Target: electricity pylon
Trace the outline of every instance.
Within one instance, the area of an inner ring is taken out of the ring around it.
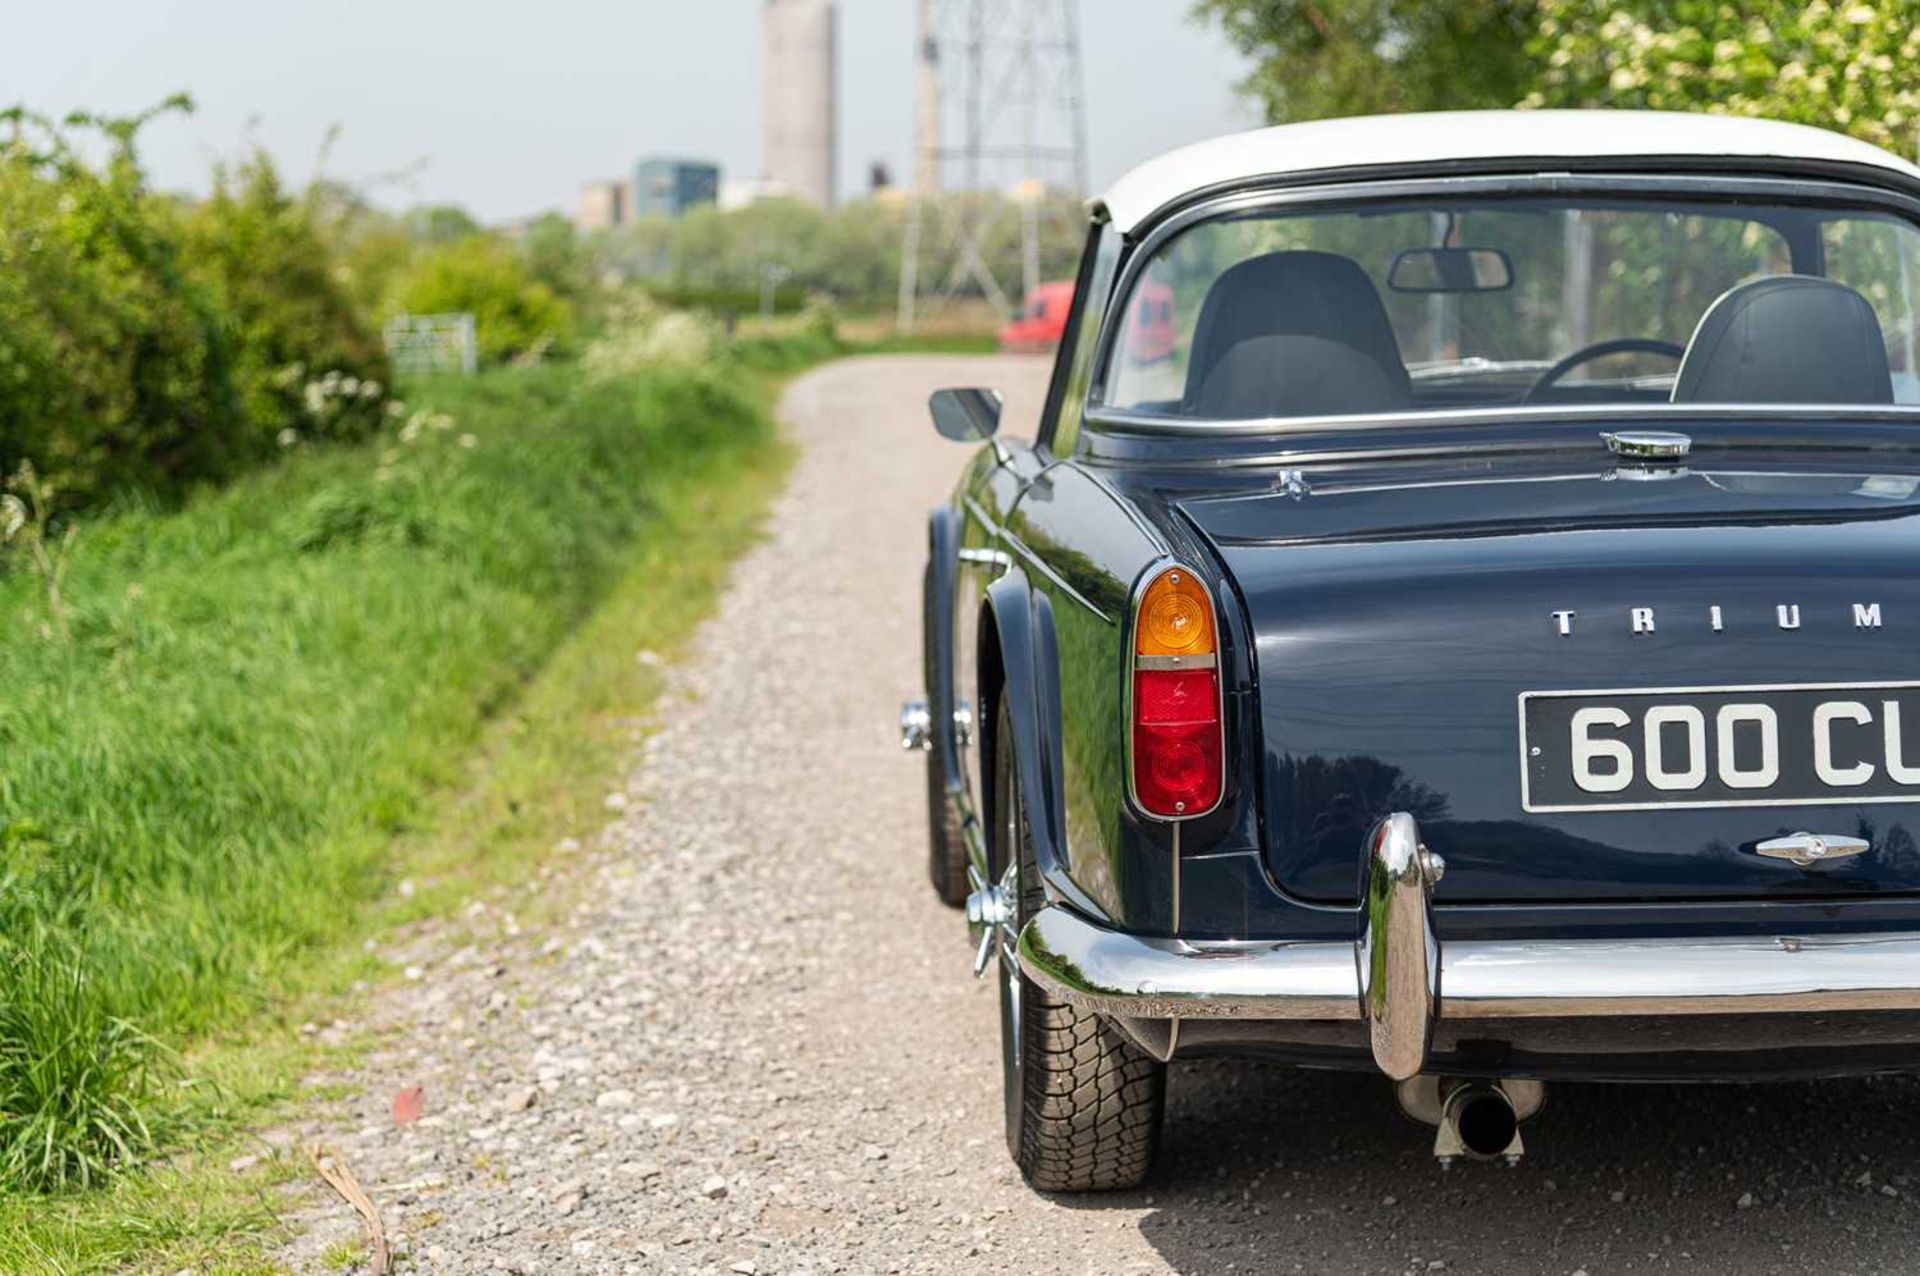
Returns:
[[[909,332],[923,304],[937,305],[962,292],[977,290],[999,311],[1009,310],[1009,279],[998,278],[987,257],[986,246],[1007,218],[1019,217],[1022,292],[1040,282],[1042,233],[1062,195],[1081,197],[1087,188],[1085,120],[1076,0],[919,0],[917,138],[914,188],[900,271],[898,325]],[[934,269],[922,278],[922,248],[931,249]]]

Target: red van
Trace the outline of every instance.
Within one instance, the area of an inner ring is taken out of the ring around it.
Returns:
[[[1123,333],[1125,358],[1139,365],[1159,363],[1171,357],[1177,340],[1174,319],[1175,298],[1171,286],[1148,280],[1136,287],[1130,320]]]
[[[1073,281],[1043,282],[1029,291],[1018,314],[1002,328],[999,338],[1001,348],[1007,352],[1042,353],[1054,351],[1062,339],[1074,292]]]
[[[1073,281],[1049,281],[1030,289],[1017,316],[1001,329],[999,340],[1002,349],[1010,352],[1045,353],[1055,350],[1063,337],[1074,290]],[[1137,287],[1133,304],[1134,313],[1124,335],[1126,357],[1138,364],[1156,363],[1171,356],[1176,339],[1173,290],[1164,284],[1148,281]]]

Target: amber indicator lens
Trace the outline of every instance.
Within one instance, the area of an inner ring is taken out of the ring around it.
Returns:
[[[1216,647],[1211,603],[1206,592],[1190,572],[1176,568],[1165,571],[1148,586],[1140,604],[1136,634],[1136,655],[1192,655],[1212,653]]]

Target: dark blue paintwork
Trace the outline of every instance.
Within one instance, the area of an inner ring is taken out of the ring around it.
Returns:
[[[1920,680],[1920,430],[1888,413],[1761,418],[1721,409],[1675,423],[1696,441],[1690,471],[1658,479],[1619,470],[1598,435],[1647,422],[1588,413],[1277,433],[1161,435],[1074,406],[1089,384],[1079,325],[1097,320],[1107,298],[1081,296],[1044,416],[977,454],[936,525],[929,618],[942,633],[935,695],[974,708],[979,747],[937,742],[978,806],[992,749],[1016,748],[1039,862],[1054,898],[1140,934],[1351,941],[1359,928],[1354,896],[1365,833],[1382,814],[1409,809],[1450,867],[1435,896],[1440,940],[1851,933],[1920,927],[1920,803],[1549,813],[1522,810],[1517,697],[1522,691]],[[1177,890],[1170,827],[1141,817],[1126,799],[1124,694],[1130,598],[1143,575],[1169,559],[1191,566],[1211,588],[1219,609],[1227,755],[1226,795],[1216,812],[1182,826]],[[1462,1071],[1572,1076],[1697,1076],[1699,1052],[1730,1051],[1714,1075],[1817,1075],[1920,1064],[1920,1018],[1793,1022],[1780,1052],[1754,1055],[1739,1023],[1702,1023],[1601,1064],[1586,1056],[1597,1038],[1545,1022],[1441,1032],[1435,1062]],[[1194,1023],[1181,1051],[1260,1050],[1297,1062],[1371,1067],[1357,1026]],[[1810,872],[1751,854],[1753,841],[1798,829],[1868,835],[1870,854]],[[1627,616],[1635,606],[1655,609],[1656,632],[1634,634]],[[1106,243],[1097,278],[1108,286],[1126,260]],[[1857,628],[1852,604],[1879,603],[1882,628]],[[957,561],[961,548],[1004,554],[1004,567]],[[1004,701],[1016,739],[996,741],[989,728]],[[1800,628],[1779,629],[1775,607],[1798,605]],[[1571,635],[1558,633],[1554,610],[1577,611]],[[1281,470],[1297,471],[1306,491],[1280,489]],[[1621,1021],[1611,1052],[1641,1029]],[[1725,629],[1712,631],[1706,608],[1719,605]]]
[[[1348,938],[1359,849],[1366,830],[1385,810],[1412,809],[1451,868],[1438,893],[1443,938],[1888,929],[1920,922],[1920,861],[1911,836],[1920,808],[1903,805],[1529,815],[1520,809],[1516,699],[1520,690],[1896,680],[1920,675],[1920,453],[1890,446],[1884,423],[1825,425],[1826,451],[1794,453],[1752,445],[1747,425],[1724,425],[1743,446],[1704,451],[1686,476],[1648,482],[1619,477],[1594,425],[1535,425],[1496,456],[1382,461],[1337,435],[1313,441],[1326,463],[1303,467],[1306,495],[1280,493],[1253,440],[1220,448],[1209,466],[1034,457],[1025,483],[978,481],[978,493],[1008,492],[985,535],[1011,556],[1022,591],[1046,603],[1056,663],[1045,788],[1053,876],[1063,891],[1105,917],[1150,934]],[[1229,747],[1229,792],[1218,813],[1184,828],[1181,918],[1173,918],[1169,834],[1125,802],[1122,686],[1127,597],[1142,572],[1168,557],[1206,572],[1221,604]],[[1848,833],[1865,827],[1876,844],[1869,856],[1810,873],[1739,849],[1757,839],[1801,828]],[[1883,628],[1855,629],[1851,603],[1879,602]],[[1655,607],[1658,631],[1634,636],[1626,609]],[[1800,605],[1801,629],[1778,629],[1777,604]],[[1559,636],[1551,611],[1578,611],[1572,636]],[[1705,621],[1708,604],[1721,605],[1726,628],[1716,636]]]
[[[1883,681],[1915,677],[1920,636],[1920,524],[1911,475],[1865,472],[1841,458],[1808,458],[1791,469],[1704,469],[1670,480],[1620,481],[1597,458],[1583,469],[1509,461],[1494,469],[1429,466],[1388,478],[1353,473],[1298,498],[1274,494],[1186,499],[1178,507],[1209,535],[1246,604],[1258,639],[1267,864],[1289,893],[1320,902],[1352,901],[1354,847],[1380,817],[1409,810],[1450,868],[1435,897],[1442,903],[1564,900],[1849,897],[1920,888],[1920,803],[1530,814],[1521,810],[1516,705],[1521,691]],[[1740,848],[1799,828],[1870,835],[1871,853],[1812,873]],[[1853,604],[1879,604],[1883,628],[1857,628]],[[1628,620],[1632,607],[1652,608],[1656,631],[1635,634]],[[1778,607],[1799,608],[1800,629],[1782,630]],[[1551,612],[1576,611],[1563,637]],[[1720,605],[1722,630],[1711,628],[1708,605]]]

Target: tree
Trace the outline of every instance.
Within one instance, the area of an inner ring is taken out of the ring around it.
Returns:
[[[417,206],[405,213],[405,221],[409,232],[416,241],[431,245],[445,244],[482,233],[482,226],[461,207],[450,205]]]
[[[1843,130],[1865,140],[1911,155],[1920,118],[1920,2],[1909,0],[1834,4],[1826,0],[1775,0],[1736,7],[1713,0],[1540,0],[1540,29],[1532,50],[1542,66],[1540,86],[1526,101],[1535,105],[1604,106],[1706,111],[1781,119]]]
[[[318,224],[323,197],[289,192],[264,153],[256,152],[236,164],[216,167],[212,197],[183,213],[179,227],[187,270],[219,304],[234,354],[233,364],[257,451],[270,452],[282,431],[291,428],[305,436],[350,438],[368,435],[380,422],[390,371],[379,333],[342,279],[337,255]],[[349,379],[355,393],[324,412],[311,406],[308,387],[331,373],[336,383]]]
[[[1192,11],[1198,19],[1217,22],[1237,49],[1256,60],[1254,70],[1240,88],[1263,103],[1269,120],[1275,123],[1335,116],[1419,110],[1509,107],[1535,86],[1535,65],[1529,53],[1540,0],[1196,0]]]
[[[477,235],[439,246],[420,255],[397,288],[396,302],[408,314],[472,313],[475,317],[480,356],[491,363],[568,343],[573,329],[570,307],[545,285],[532,279],[522,261],[509,247],[490,237]]]
[[[558,213],[549,213],[532,222],[519,242],[520,253],[532,278],[577,307],[591,301],[595,279],[591,255],[571,222]]]

